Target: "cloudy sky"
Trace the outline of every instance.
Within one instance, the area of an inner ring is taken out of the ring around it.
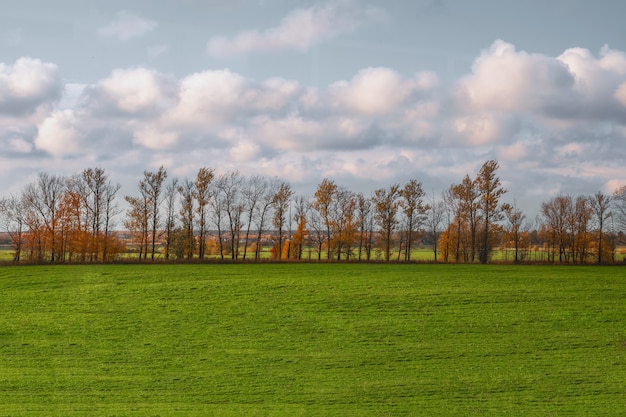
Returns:
[[[506,198],[531,211],[537,210],[541,202],[558,193],[589,194],[598,191],[610,192],[626,182],[626,4],[623,0],[508,0],[319,0],[107,0],[3,0],[0,23],[0,195],[17,192],[40,172],[68,175],[89,167],[103,167],[131,195],[143,172],[164,165],[172,176],[193,177],[201,166],[287,179],[299,194],[311,194],[324,176],[356,191],[366,192],[414,178],[423,182],[425,190],[438,193],[467,174],[474,175],[484,161],[497,158],[501,167],[499,173],[509,192]]]

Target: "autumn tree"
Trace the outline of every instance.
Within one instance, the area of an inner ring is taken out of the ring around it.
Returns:
[[[448,202],[454,214],[455,230],[456,235],[454,240],[455,254],[455,259],[458,263],[462,255],[464,261],[469,261],[474,262],[476,258],[477,246],[477,237],[479,201],[479,195],[476,182],[466,175],[460,184],[452,185],[449,191],[449,197]]]
[[[354,245],[355,239],[354,211],[355,207],[355,198],[354,193],[342,187],[338,187],[335,191],[329,214],[331,231],[330,235],[331,239],[329,243],[332,252],[336,253],[336,258],[339,262],[343,253],[349,259],[352,246]]]
[[[314,195],[313,208],[318,212],[321,219],[323,220],[326,232],[327,258],[329,261],[331,258],[331,233],[332,229],[331,218],[331,206],[338,188],[334,181],[324,178],[322,182],[319,185]]]
[[[481,247],[479,253],[479,259],[481,263],[485,264],[488,260],[492,245],[491,230],[493,223],[501,221],[503,217],[503,210],[499,203],[500,198],[507,192],[501,185],[500,180],[496,175],[496,172],[499,167],[498,163],[494,160],[489,160],[483,164],[476,179],[476,189],[478,193],[478,208],[481,210],[482,218],[481,217],[483,231],[481,241]]]
[[[283,232],[290,202],[294,193],[292,190],[290,185],[285,182],[281,182],[278,187],[278,189],[274,195],[272,201],[272,206],[274,211],[273,224],[277,229],[277,251],[276,255],[280,260],[283,241]]]
[[[59,245],[58,224],[59,226],[58,211],[59,205],[65,188],[63,178],[58,176],[50,176],[49,174],[41,172],[38,177],[37,181],[28,185],[25,190],[25,194],[26,203],[32,210],[31,216],[37,216],[41,221],[45,229],[42,236],[42,242],[49,250],[50,262],[54,263],[55,261],[59,260]]]
[[[390,261],[393,234],[396,230],[398,223],[397,214],[399,205],[398,198],[400,189],[398,184],[394,184],[387,189],[377,189],[374,193],[373,200],[375,211],[375,220],[379,227],[379,231],[384,251],[386,261]]]
[[[289,255],[290,259],[301,260],[305,244],[308,237],[307,222],[308,212],[310,205],[308,200],[304,196],[300,196],[294,200],[294,214],[293,218],[297,223],[297,229],[292,238],[292,242],[290,246],[290,253]]]

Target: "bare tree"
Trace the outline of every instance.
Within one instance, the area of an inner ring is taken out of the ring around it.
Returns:
[[[240,191],[242,179],[238,171],[234,171],[224,176],[224,180],[220,189],[224,204],[223,208],[227,217],[230,235],[230,251],[232,260],[238,259],[240,237],[241,235],[241,219],[244,208],[240,198]]]
[[[250,240],[250,235],[254,217],[258,210],[258,208],[262,201],[262,198],[266,191],[268,185],[266,180],[261,176],[253,176],[245,181],[242,191],[244,213],[247,215],[246,228],[244,239],[243,259],[245,261]]]
[[[508,233],[510,238],[514,244],[514,261],[517,265],[519,261],[519,256],[520,246],[522,241],[521,237],[522,233],[522,225],[525,219],[525,216],[521,210],[519,210],[514,201],[514,205],[504,204],[502,208],[508,222]]]
[[[161,224],[160,213],[160,205],[162,201],[161,195],[163,190],[163,184],[167,176],[167,172],[162,165],[157,172],[144,171],[144,178],[140,184],[140,188],[144,189],[147,197],[147,202],[150,207],[149,211],[150,215],[150,247],[151,259],[155,259],[156,245],[156,241],[158,237]]]
[[[212,197],[212,192],[211,185],[215,175],[213,169],[203,167],[198,170],[195,182],[191,188],[193,197],[195,198],[197,204],[196,209],[198,216],[198,229],[199,233],[198,240],[198,255],[201,261],[205,256],[207,225],[207,209]],[[193,203],[191,205],[193,208]]]
[[[13,257],[13,262],[19,262],[21,258],[26,220],[27,209],[23,195],[19,197],[11,195],[10,197],[0,199],[0,217],[4,230],[6,230],[9,235],[14,252]]]
[[[176,199],[178,187],[178,179],[174,178],[167,186],[165,190],[166,219],[165,222],[165,245],[164,252],[165,260],[170,258],[174,231],[176,226]]]
[[[434,258],[434,262],[437,262],[438,246],[438,242],[439,236],[446,212],[446,209],[444,201],[436,201],[433,190],[433,195],[428,206],[426,221],[426,226],[432,240],[432,246]]]
[[[626,233],[626,185],[619,187],[614,193],[613,198],[614,204],[613,204],[615,216],[619,230],[624,233]]]
[[[366,198],[361,192],[356,197],[356,226],[358,229],[358,260],[362,259],[363,250],[365,251],[366,259],[369,260],[371,251],[371,241],[373,217],[372,214],[372,201],[370,198]]]
[[[182,250],[183,256],[190,260],[193,258],[195,247],[194,227],[195,223],[195,214],[196,210],[195,205],[195,200],[196,190],[194,182],[186,178],[177,188],[178,193],[180,196],[180,208],[179,212],[182,225]]]
[[[591,199],[591,205],[594,213],[598,236],[597,239],[597,263],[602,265],[603,261],[604,243],[604,231],[607,220],[612,216],[612,212],[610,211],[612,199],[612,197],[601,192],[597,192]]]
[[[279,182],[277,179],[273,179],[268,182],[267,181],[263,187],[263,192],[256,210],[256,218],[257,222],[256,225],[257,235],[256,240],[255,259],[256,261],[260,260],[262,247],[262,241],[263,233],[265,230],[269,215],[272,207],[275,194],[278,192],[279,186]]]
[[[410,261],[413,240],[415,232],[419,230],[426,217],[426,213],[430,208],[423,200],[425,194],[423,190],[422,183],[412,178],[399,192],[400,199],[399,204],[403,211],[406,223],[406,240],[404,257],[405,261]]]

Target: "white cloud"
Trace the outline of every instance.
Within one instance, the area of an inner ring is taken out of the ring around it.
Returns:
[[[495,42],[476,59],[472,67],[472,74],[459,82],[459,94],[468,101],[464,104],[473,110],[480,109],[488,109],[500,111],[537,111],[552,103],[564,103],[571,99],[570,91],[575,81],[566,64],[556,59],[538,54],[529,54],[525,52],[516,50],[514,45],[499,40]]]
[[[180,82],[179,101],[177,105],[168,116],[172,123],[191,126],[216,126],[228,122],[232,122],[259,114],[271,114],[285,110],[300,91],[300,87],[297,82],[278,78],[273,78],[261,83],[246,78],[228,70],[208,71],[193,74],[185,78]]]
[[[80,143],[81,133],[78,127],[78,119],[72,110],[66,110],[62,111],[55,111],[38,126],[38,132],[35,141],[36,147],[49,153],[54,156],[60,157],[74,155],[80,152]]]
[[[140,126],[135,129],[133,136],[135,142],[149,149],[156,150],[161,150],[169,148],[173,146],[178,142],[179,136],[177,132],[165,130],[150,126]]]
[[[98,33],[101,37],[114,39],[121,42],[126,42],[133,38],[145,36],[147,34],[153,31],[158,26],[158,22],[148,19],[143,18],[124,10],[117,13],[117,18],[104,26],[98,29]]]
[[[405,80],[396,72],[387,68],[369,68],[361,71],[348,82],[342,81],[331,85],[330,93],[333,98],[340,106],[344,106],[354,111],[367,115],[383,114],[396,110],[401,103],[410,95],[414,85],[409,81]]]
[[[175,100],[177,92],[176,82],[154,71],[143,68],[133,68],[135,69],[114,70],[110,77],[98,83],[94,90],[94,95],[91,99],[93,105],[103,109],[113,107],[116,111],[132,115],[137,115],[161,111],[170,107]]]
[[[210,39],[207,43],[207,51],[211,56],[222,57],[240,56],[251,53],[268,52],[283,50],[305,51],[320,41],[334,37],[342,33],[349,32],[366,23],[382,18],[385,14],[382,10],[372,7],[363,7],[353,1],[344,0],[311,7],[306,9],[297,9],[285,17],[278,26],[263,31],[253,30],[242,31],[232,38],[217,36]]]
[[[14,64],[9,66],[0,62],[0,114],[7,114],[21,116],[34,112],[38,106],[58,100],[61,96],[62,86],[56,64],[46,63],[39,60],[25,57],[17,60]]]

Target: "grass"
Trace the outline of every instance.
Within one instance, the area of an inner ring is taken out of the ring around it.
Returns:
[[[595,267],[460,265],[263,264],[259,265],[137,265],[8,267],[0,269],[0,416],[142,416],[339,415],[372,416],[391,415],[466,416],[621,415],[626,408],[623,383],[626,377],[626,281],[623,267]]]

